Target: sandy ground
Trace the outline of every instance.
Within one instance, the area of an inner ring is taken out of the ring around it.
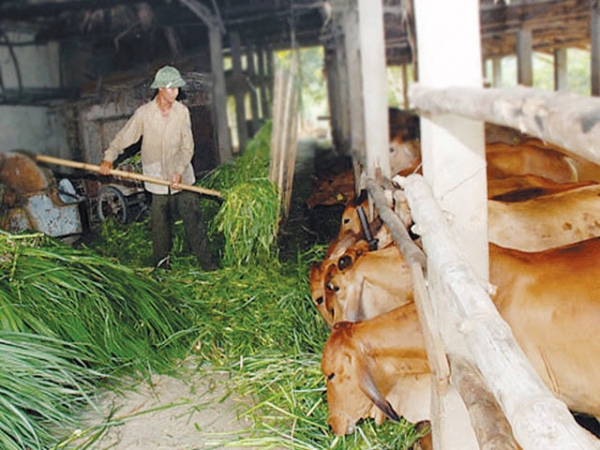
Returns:
[[[231,449],[252,449],[253,447],[235,446],[241,435],[253,426],[250,419],[238,416],[237,411],[241,411],[240,406],[244,406],[242,400],[227,395],[227,374],[186,369],[181,378],[158,375],[152,377],[152,384],[145,382],[138,384],[131,389],[118,394],[111,392],[102,395],[99,402],[101,410],[89,413],[86,422],[91,426],[102,424],[112,411],[113,423],[97,442],[88,448],[92,450],[160,450]]]

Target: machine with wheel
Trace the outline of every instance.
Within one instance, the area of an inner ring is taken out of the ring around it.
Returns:
[[[69,243],[75,242],[86,231],[96,229],[102,222],[111,219],[123,224],[144,219],[149,208],[147,195],[142,183],[135,180],[121,180],[113,178],[81,176],[63,177],[58,180],[50,170],[39,166],[35,161],[36,157],[20,150],[6,153],[0,152],[0,228],[13,233],[17,233],[27,230],[40,231],[50,236],[59,238]],[[135,170],[135,167],[123,166],[127,170]]]

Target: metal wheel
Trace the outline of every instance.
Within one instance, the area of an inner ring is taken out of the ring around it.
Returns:
[[[117,221],[124,224],[129,220],[129,216],[126,196],[118,189],[112,186],[103,186],[100,190],[98,197],[98,203],[97,205],[99,218],[103,222],[110,218],[112,218]]]

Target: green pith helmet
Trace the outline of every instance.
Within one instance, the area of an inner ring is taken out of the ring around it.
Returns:
[[[181,76],[178,70],[171,66],[165,66],[157,71],[153,82],[151,88],[157,89],[158,88],[179,88],[185,86],[186,83]]]

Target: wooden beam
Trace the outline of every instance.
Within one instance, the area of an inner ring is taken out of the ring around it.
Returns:
[[[600,98],[562,92],[558,93],[520,86],[506,88],[490,89],[464,87],[432,88],[417,84],[413,84],[409,93],[412,102],[416,108],[426,114],[443,114],[454,113],[465,117],[510,127],[555,144],[600,165]]]

